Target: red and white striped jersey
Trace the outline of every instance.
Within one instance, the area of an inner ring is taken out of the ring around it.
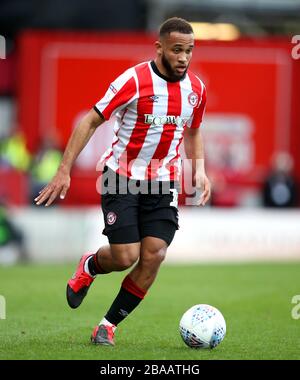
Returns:
[[[138,180],[157,180],[162,181],[179,180],[181,169],[181,161],[179,151],[179,147],[183,137],[183,132],[186,127],[193,128],[199,128],[204,113],[206,101],[206,91],[203,82],[189,70],[180,81],[170,81],[159,72],[153,60],[130,68],[118,77],[110,86],[103,98],[93,108],[107,120],[115,113],[116,121],[114,128],[115,135],[110,149],[106,151],[101,160],[116,173]]]

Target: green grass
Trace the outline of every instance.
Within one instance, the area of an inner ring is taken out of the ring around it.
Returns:
[[[142,303],[116,330],[116,347],[92,346],[88,340],[93,328],[103,316],[117,292],[124,273],[115,273],[97,278],[84,302],[78,310],[72,310],[67,306],[65,298],[65,288],[66,282],[75,269],[75,265],[35,265],[0,268],[0,292],[6,299],[6,320],[0,320],[0,359],[94,359],[98,360],[145,359],[176,359],[187,360],[214,359],[300,359],[300,319],[296,320],[291,317],[291,311],[294,306],[291,302],[293,296],[300,293],[300,263],[274,264],[212,265],[174,266],[163,265],[155,283]],[[178,324],[183,312],[191,306],[198,303],[212,304],[221,310],[227,323],[227,334],[220,346],[213,350],[193,350],[184,345],[178,331]]]

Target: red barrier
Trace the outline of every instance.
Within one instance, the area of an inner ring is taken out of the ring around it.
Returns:
[[[20,206],[29,203],[29,185],[28,176],[24,173],[16,170],[12,168],[0,168],[0,199],[4,201],[7,205]]]

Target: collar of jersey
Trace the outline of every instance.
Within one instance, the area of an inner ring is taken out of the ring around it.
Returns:
[[[178,80],[173,80],[162,74],[161,74],[156,65],[154,61],[152,60],[150,63],[153,70],[155,74],[162,78],[163,79],[168,82],[176,82],[184,80],[184,79],[186,75],[186,72],[183,77]]]

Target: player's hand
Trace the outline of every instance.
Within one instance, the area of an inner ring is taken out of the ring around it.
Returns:
[[[195,176],[194,181],[196,185],[197,192],[199,191],[201,195],[200,195],[199,199],[196,200],[196,203],[199,207],[200,205],[205,206],[206,202],[207,203],[210,198],[211,194],[211,184],[205,173],[201,172],[202,173],[196,173]]]
[[[60,199],[64,199],[68,190],[70,186],[70,177],[69,173],[64,172],[60,170],[58,171],[49,184],[42,189],[39,194],[34,200],[38,206],[45,202],[46,207],[50,206],[57,197],[60,196]]]

